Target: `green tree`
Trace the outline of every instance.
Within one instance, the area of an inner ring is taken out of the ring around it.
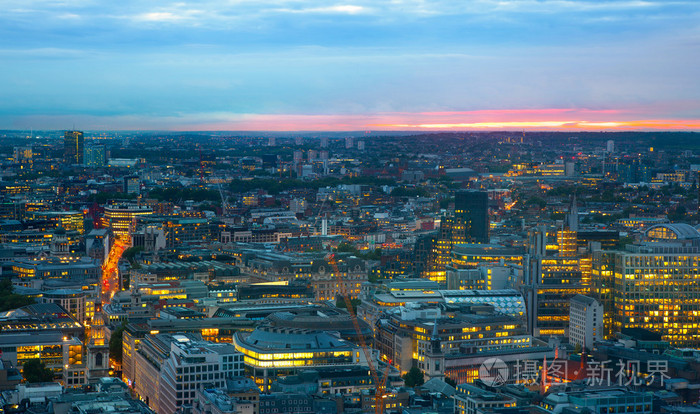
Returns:
[[[336,252],[341,252],[353,253],[353,254],[357,253],[357,249],[349,243],[343,242],[341,243],[340,243],[336,249]]]
[[[23,364],[23,375],[26,381],[30,383],[52,382],[54,378],[54,374],[52,370],[48,369],[45,365],[39,358],[29,360]]]
[[[336,307],[339,308],[346,309],[347,305],[343,296],[341,295],[337,295],[336,298]],[[355,313],[355,309],[361,304],[361,300],[357,298],[351,298],[350,300],[350,304],[352,309],[349,310],[350,313]]]
[[[14,293],[14,288],[10,279],[9,278],[0,279],[0,312],[16,309],[25,306],[30,305],[35,303],[35,300],[31,297]]]
[[[526,206],[536,206],[540,209],[544,209],[546,206],[546,201],[540,197],[534,196],[532,196],[525,202]]]
[[[424,378],[423,374],[420,369],[415,366],[413,366],[407,373],[402,376],[404,380],[407,387],[412,387],[419,386],[424,384]]]
[[[135,256],[139,253],[144,251],[144,248],[141,246],[133,246],[128,248],[123,252],[122,257],[123,258],[127,260],[131,263],[135,263]]]
[[[123,362],[122,361],[123,352],[122,348],[123,332],[126,326],[126,323],[124,323],[115,330],[112,334],[110,338],[109,345],[109,354],[110,358],[119,363]]]
[[[457,386],[457,382],[451,378],[449,377],[445,377],[444,381],[449,385],[453,387],[455,387]]]

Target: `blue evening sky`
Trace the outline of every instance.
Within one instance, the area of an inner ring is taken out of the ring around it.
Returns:
[[[158,0],[3,0],[0,15],[0,128],[18,129],[69,128],[74,124],[83,129],[266,129],[359,129],[370,125],[435,121],[459,122],[454,116],[445,121],[444,112],[511,110],[491,117],[487,121],[526,121],[518,110],[571,110],[565,118],[594,121],[643,120],[700,120],[700,1],[603,1],[379,0],[317,1],[293,0],[164,1]],[[467,116],[469,122],[479,122],[480,117]]]

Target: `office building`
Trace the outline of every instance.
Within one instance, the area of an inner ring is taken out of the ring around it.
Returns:
[[[431,258],[428,270],[424,275],[430,279],[445,284],[446,276],[446,266],[450,264],[452,250],[455,245],[462,244],[489,243],[488,192],[468,190],[455,193],[455,210],[453,215],[442,217],[438,236],[431,245]]]
[[[123,192],[127,194],[136,194],[140,193],[141,189],[141,181],[138,175],[131,176],[127,176],[123,178]]]
[[[43,293],[41,300],[42,303],[53,303],[58,305],[67,311],[78,321],[84,324],[90,320],[94,315],[95,299],[90,297],[90,292],[81,290],[61,289],[52,290]]]
[[[656,410],[653,410],[654,393],[631,391],[625,388],[621,388],[594,389],[590,390],[564,393],[551,393],[541,402],[540,406],[547,412],[553,413],[568,412],[580,413],[585,412],[593,414],[622,413],[631,413],[650,414]]]
[[[65,387],[72,387],[84,385],[87,381],[86,374],[86,367],[84,363],[84,346],[78,338],[69,337],[56,332],[9,333],[3,331],[2,340],[3,359],[21,370],[25,363],[38,358],[44,365],[54,373],[54,379],[61,382]]]
[[[146,404],[159,414],[172,414],[184,406],[192,406],[196,392],[204,383],[209,384],[214,388],[225,388],[226,379],[243,375],[242,355],[229,344],[217,344],[199,340],[196,336],[184,334],[158,334],[147,336],[141,343],[135,357],[135,373],[132,385],[135,391]]]
[[[153,213],[152,209],[148,207],[144,207],[136,205],[111,205],[104,208],[104,215],[102,219],[104,227],[109,228],[114,236],[118,238],[122,238],[127,237],[132,229],[132,222],[134,222],[140,217],[150,215]]]
[[[292,328],[274,327],[267,324],[263,324],[251,333],[237,332],[233,335],[233,343],[238,351],[244,354],[244,362],[246,367],[247,375],[252,377],[260,388],[264,391],[268,390],[273,380],[280,375],[294,375],[301,369],[328,368],[348,368],[367,364],[364,354],[359,347],[330,333],[300,328]]]
[[[34,258],[18,258],[9,263],[12,271],[20,280],[20,284],[28,287],[33,283],[40,280],[44,283],[50,279],[60,279],[63,281],[71,281],[80,282],[100,279],[102,272],[101,266],[93,260],[87,257],[38,257]]]
[[[453,354],[461,352],[472,353],[488,352],[503,349],[525,348],[531,346],[532,337],[526,333],[527,329],[522,319],[495,312],[493,306],[460,304],[435,306],[411,304],[388,310],[378,324],[375,344],[383,356],[394,362],[402,372],[406,372],[414,365],[428,372],[427,356],[432,351]],[[436,339],[440,344],[433,350],[433,343]]]
[[[678,347],[700,347],[700,286],[696,283],[700,276],[700,232],[688,224],[674,223],[657,225],[646,230],[646,241],[635,245],[628,245],[626,251],[616,251],[606,255],[596,252],[593,256],[592,273],[596,279],[594,285],[603,301],[610,309],[605,309],[606,314],[610,312],[610,332],[619,332],[624,328],[644,328],[661,334],[663,339]]]
[[[106,163],[106,149],[105,145],[90,144],[85,146],[84,153],[84,162],[87,167],[95,168],[100,167],[104,167]]]
[[[36,211],[27,213],[27,217],[37,221],[46,220],[54,223],[56,227],[60,227],[64,230],[69,231],[76,231],[82,235],[84,232],[84,225],[85,217],[82,211]]]
[[[455,208],[454,221],[451,227],[447,229],[452,240],[467,243],[489,243],[488,193],[486,192],[469,190],[470,191],[460,191],[455,194]]]
[[[66,131],[64,134],[64,161],[69,164],[83,164],[84,156],[84,136],[82,131]]]
[[[528,314],[530,318],[533,335],[538,336],[566,336],[569,325],[569,307],[571,298],[577,295],[584,295],[588,293],[589,287],[584,284],[583,275],[581,268],[582,259],[571,257],[546,256],[532,259],[530,272],[534,280],[534,297],[528,301]]]
[[[592,349],[595,342],[602,340],[604,331],[603,324],[603,306],[595,299],[587,296],[577,295],[570,299],[569,332],[569,342],[574,345],[579,345],[583,348]]]

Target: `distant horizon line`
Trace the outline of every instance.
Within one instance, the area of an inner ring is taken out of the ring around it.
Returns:
[[[0,128],[0,132],[54,132],[78,131],[83,132],[111,132],[170,133],[264,133],[268,134],[309,133],[321,134],[325,133],[340,134],[349,134],[353,133],[371,135],[390,133],[395,134],[409,134],[413,135],[455,133],[473,133],[477,134],[498,133],[601,133],[607,134],[612,133],[700,133],[700,129],[695,130],[689,129],[644,129],[634,130],[602,129],[598,130],[582,129],[543,129],[539,130],[529,129],[438,129],[416,130],[332,130],[218,130],[174,129],[91,129],[69,128],[29,129],[4,129]]]

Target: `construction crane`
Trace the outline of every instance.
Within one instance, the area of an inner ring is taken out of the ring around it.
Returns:
[[[222,216],[225,217],[228,215],[229,206],[228,201],[228,197],[225,196],[221,185],[221,181],[219,179],[217,182],[217,187],[221,198],[222,206]]]
[[[331,266],[337,277],[339,285],[338,289],[344,301],[360,343],[360,346],[363,352],[369,368],[375,387],[375,414],[382,414],[384,411],[384,399],[387,395],[385,391],[391,365],[387,364],[386,368],[380,378],[372,358],[372,353],[370,349],[367,345],[357,317],[356,311],[353,306],[345,284],[338,266],[335,254],[331,253],[326,256],[326,260]]]

